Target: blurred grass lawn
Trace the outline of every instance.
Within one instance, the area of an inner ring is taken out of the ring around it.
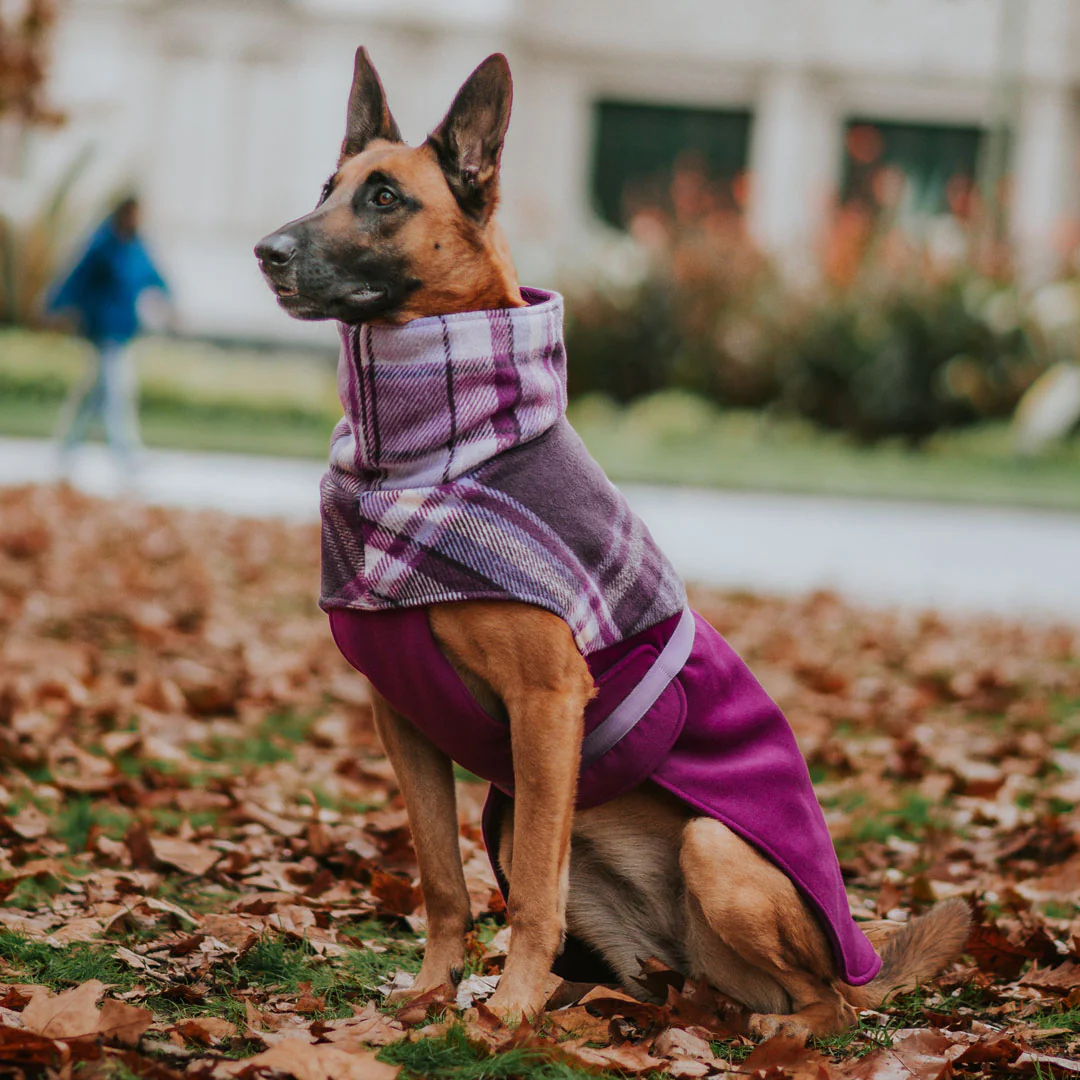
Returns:
[[[720,412],[705,402],[680,393],[667,393],[621,408],[602,398],[586,398],[571,405],[570,418],[592,452],[615,480],[712,486],[740,489],[978,502],[1080,510],[1080,439],[1063,444],[1032,461],[1012,455],[1007,425],[994,423],[936,437],[920,452],[894,442],[863,449],[840,434],[824,433],[801,421],[748,412]],[[328,356],[218,347],[192,342],[148,337],[135,345],[141,388],[140,415],[144,440],[151,446],[324,458],[332,426],[340,416],[333,361]],[[0,435],[48,436],[67,389],[87,371],[87,351],[82,342],[56,335],[0,330]]]

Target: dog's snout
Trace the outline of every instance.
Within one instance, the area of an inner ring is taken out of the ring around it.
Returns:
[[[272,267],[283,267],[293,260],[298,250],[298,244],[296,240],[290,233],[278,232],[269,235],[259,242],[254,249],[259,262]]]

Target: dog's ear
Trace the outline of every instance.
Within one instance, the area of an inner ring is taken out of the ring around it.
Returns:
[[[482,224],[489,218],[497,202],[499,166],[503,143],[509,122],[512,100],[512,81],[508,62],[502,54],[493,54],[481,63],[461,87],[445,118],[428,139],[428,144],[434,149],[449,185],[463,211]]]
[[[394,142],[402,142],[402,136],[387,104],[384,89],[365,47],[360,46],[355,55],[353,80],[348,103],[346,130],[339,157],[339,165],[347,159],[361,152],[370,141],[379,138]]]

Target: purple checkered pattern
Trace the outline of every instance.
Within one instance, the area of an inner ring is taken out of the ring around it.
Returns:
[[[608,646],[678,612],[685,600],[683,586],[642,525],[566,424],[565,354],[562,342],[562,299],[558,294],[523,289],[526,307],[424,318],[399,327],[342,326],[338,384],[345,415],[333,433],[329,469],[322,480],[323,558],[322,607],[379,610],[468,599],[507,599],[536,604],[566,619],[583,654]]]

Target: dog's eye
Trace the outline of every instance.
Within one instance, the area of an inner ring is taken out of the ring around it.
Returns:
[[[393,190],[387,187],[381,187],[374,192],[372,199],[375,205],[381,208],[387,208],[395,205],[398,201],[398,196]]]

